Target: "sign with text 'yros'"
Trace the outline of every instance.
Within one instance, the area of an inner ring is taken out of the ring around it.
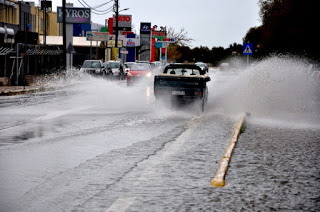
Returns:
[[[66,17],[66,23],[75,23],[90,24],[91,22],[91,12],[90,8],[82,8],[70,7],[66,7],[65,11]],[[62,23],[63,21],[63,16],[62,7],[57,7],[57,21],[58,23]]]
[[[118,27],[130,28],[132,23],[132,15],[119,15],[118,18]],[[113,27],[116,27],[116,19],[114,14],[113,17]]]

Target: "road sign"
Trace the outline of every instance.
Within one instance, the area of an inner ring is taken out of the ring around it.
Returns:
[[[122,54],[127,54],[130,53],[126,50],[121,49],[120,52]]]
[[[252,55],[253,53],[253,44],[251,43],[244,43],[243,46],[243,55]]]
[[[71,53],[73,54],[76,53],[76,52],[72,44],[70,43],[72,42],[70,42],[67,49],[66,48],[66,53],[72,54]]]

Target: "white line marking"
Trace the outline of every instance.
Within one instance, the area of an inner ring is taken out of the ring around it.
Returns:
[[[135,198],[136,197],[129,197],[125,198],[119,198],[110,206],[106,212],[122,212],[126,211],[127,208],[134,202]]]
[[[156,169],[153,168],[159,165],[164,161],[169,160],[177,151],[181,149],[181,148],[187,140],[187,139],[192,133],[200,124],[203,120],[199,119],[192,119],[192,124],[190,124],[188,129],[184,132],[173,142],[169,144],[167,149],[159,155],[155,156],[158,158],[154,158],[151,163],[148,167],[144,172],[142,176],[134,183],[134,185],[138,185],[142,182],[147,180],[148,176],[152,175],[156,173]]]
[[[58,111],[44,116],[39,117],[34,119],[34,121],[44,121],[52,119],[72,113],[87,109],[89,108],[87,107],[76,107],[78,108],[74,108],[69,110],[62,111]]]

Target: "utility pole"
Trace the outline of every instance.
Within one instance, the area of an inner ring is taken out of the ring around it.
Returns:
[[[62,7],[63,23],[63,57],[62,55],[63,59],[63,66],[66,67],[66,17],[65,13],[66,7],[66,0],[62,0]]]
[[[118,26],[119,12],[119,0],[115,0],[116,9],[115,14],[116,12],[116,31],[115,44],[115,48],[118,48]]]
[[[43,16],[44,20],[44,46],[46,46],[46,38],[47,32],[46,28],[47,22],[47,17],[46,19],[47,13],[46,15],[47,11],[47,9],[46,11],[47,7],[46,0],[44,0]]]

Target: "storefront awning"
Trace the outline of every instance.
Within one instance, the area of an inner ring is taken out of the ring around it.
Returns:
[[[4,5],[15,7],[15,3],[4,0],[0,0],[0,4],[6,4]]]
[[[11,28],[4,27],[0,27],[0,32],[1,34],[5,34],[9,35],[14,36],[14,30]]]
[[[73,46],[78,47],[90,47],[90,41],[88,41],[87,42],[86,37],[73,37]],[[46,45],[63,45],[63,37],[61,36],[46,36]],[[100,46],[100,42],[99,40],[97,45],[97,41],[92,41],[92,46],[94,47],[98,45],[99,46]],[[40,44],[43,44],[44,42],[43,36],[41,34],[40,39]]]

